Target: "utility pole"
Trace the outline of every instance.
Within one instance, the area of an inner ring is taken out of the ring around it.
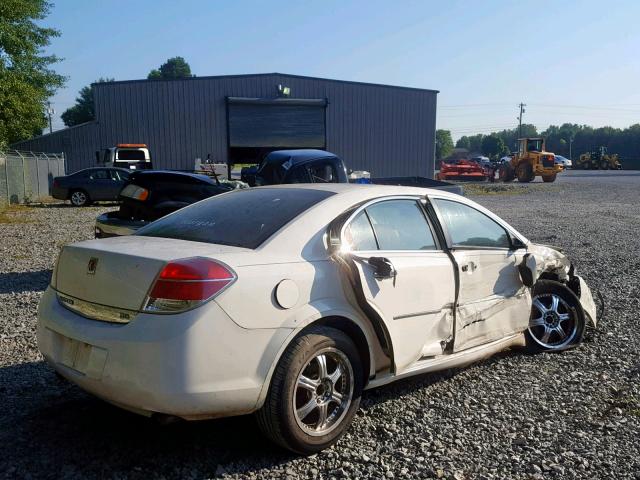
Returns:
[[[46,111],[48,116],[49,128],[49,133],[52,133],[52,115],[55,114],[55,110],[51,107],[51,104],[48,100],[47,105],[47,109]]]
[[[519,138],[522,138],[522,117],[525,112],[524,106],[525,108],[526,104],[522,103],[519,104],[520,111],[519,118],[518,116],[519,124],[519,135],[518,133]]]
[[[572,160],[572,144],[574,140],[574,137],[572,136],[570,136],[569,141],[569,160]]]

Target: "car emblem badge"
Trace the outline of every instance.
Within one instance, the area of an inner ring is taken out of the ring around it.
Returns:
[[[89,260],[87,268],[87,274],[89,275],[93,275],[96,273],[96,269],[98,264],[98,258],[93,257]]]

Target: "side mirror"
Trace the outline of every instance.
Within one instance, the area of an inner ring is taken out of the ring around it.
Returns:
[[[96,163],[96,164],[100,164],[100,151],[95,151]]]
[[[526,246],[519,238],[511,236],[511,241],[512,249],[515,250],[522,249],[526,248]]]

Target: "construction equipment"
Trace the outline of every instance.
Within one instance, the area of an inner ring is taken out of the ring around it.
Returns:
[[[442,161],[439,172],[436,176],[436,179],[442,181],[486,181],[488,177],[488,171],[474,161],[463,159],[459,160],[454,160]]]
[[[536,176],[541,176],[544,182],[554,182],[558,173],[563,171],[562,165],[556,165],[554,153],[547,152],[545,148],[545,139],[541,137],[523,138],[518,139],[518,151],[513,154],[510,160],[501,164],[499,170],[499,180],[506,182],[510,182],[516,178],[520,182],[527,183],[533,181]]]
[[[600,169],[603,170],[614,169],[618,170],[623,168],[617,154],[608,154],[605,146],[592,148],[592,151],[580,155],[579,159],[575,163],[574,169],[591,169],[596,170]]]

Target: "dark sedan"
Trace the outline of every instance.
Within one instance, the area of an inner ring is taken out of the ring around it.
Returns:
[[[53,181],[52,196],[57,199],[64,200],[70,200],[73,205],[78,206],[85,206],[95,201],[116,201],[120,192],[125,185],[129,177],[130,171],[120,168],[108,168],[102,167],[85,169],[66,176],[56,177]]]

